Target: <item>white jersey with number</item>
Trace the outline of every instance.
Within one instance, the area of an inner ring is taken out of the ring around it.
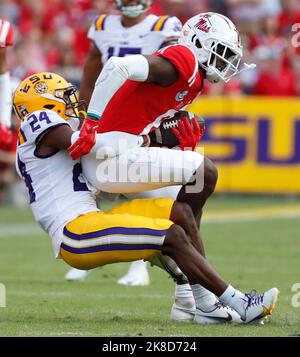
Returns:
[[[69,156],[67,151],[59,150],[55,154],[48,156],[38,156],[37,149],[40,138],[52,128],[63,125],[70,125],[56,113],[49,110],[44,111],[37,111],[29,115],[22,121],[16,155],[16,164],[18,173],[24,180],[28,190],[29,200],[35,219],[47,233],[51,236],[53,248],[57,258],[59,256],[63,227],[70,221],[81,215],[89,212],[98,211],[94,197],[95,191],[87,182],[82,173],[80,160],[74,161]]]
[[[90,29],[88,34],[88,38],[93,41],[94,45],[98,48],[102,55],[102,62],[103,64],[112,56],[122,57],[127,55],[140,54],[146,55],[152,53],[165,46],[171,40],[176,41],[180,34],[182,26],[180,20],[174,16],[163,16],[149,15],[139,24],[129,27],[123,27],[120,15],[100,15]]]

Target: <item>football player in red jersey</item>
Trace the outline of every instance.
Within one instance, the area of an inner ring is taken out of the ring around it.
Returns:
[[[239,34],[232,22],[224,16],[213,13],[206,13],[195,16],[186,23],[182,31],[179,44],[167,47],[149,56],[138,55],[122,58],[112,57],[107,63],[98,79],[89,105],[88,116],[84,123],[78,138],[73,137],[74,144],[68,149],[72,158],[76,159],[89,153],[95,144],[95,133],[121,132],[145,137],[159,126],[163,120],[170,118],[177,112],[193,101],[203,88],[204,78],[215,84],[221,80],[226,82],[239,73],[239,67],[242,55],[242,48]],[[163,159],[173,157],[181,163],[183,172],[187,172],[184,162],[191,160],[194,164],[193,171],[204,170],[204,176],[203,189],[200,195],[186,192],[186,185],[192,185],[191,181],[187,180],[166,182],[156,185],[152,182],[108,182],[104,185],[95,183],[93,175],[89,176],[88,169],[83,160],[83,164],[86,169],[85,174],[96,187],[107,192],[135,192],[162,187],[169,185],[184,184],[177,197],[178,201],[187,203],[192,209],[194,216],[200,218],[205,202],[214,190],[217,178],[217,170],[211,161],[199,154],[192,152],[203,134],[196,121],[191,124],[186,120],[174,133],[178,138],[182,150],[188,149],[192,151],[174,152],[166,149],[144,148],[138,148],[130,152],[142,157],[139,168],[159,166],[162,170],[170,171],[173,175],[177,170],[172,159],[167,165]],[[196,294],[193,288],[197,308],[206,310],[215,304],[215,300],[211,296],[211,306],[203,306],[197,298],[204,295],[208,296],[207,290],[200,286]],[[155,163],[150,157],[154,150],[156,155]],[[124,153],[119,152],[119,157],[124,158]],[[245,69],[254,66],[245,64]]]
[[[168,118],[191,102],[202,91],[204,78],[215,84],[221,80],[226,82],[239,73],[239,67],[242,55],[242,48],[239,34],[234,25],[229,19],[222,15],[213,13],[206,13],[195,16],[187,22],[182,30],[178,45],[169,46],[149,56],[136,55],[122,58],[112,57],[106,64],[96,83],[94,91],[89,105],[88,116],[84,122],[79,139],[69,149],[70,155],[75,159],[89,153],[95,142],[95,133],[115,130],[122,131],[137,135],[146,135],[157,127],[164,119]],[[188,143],[191,148],[195,147],[195,140],[192,135]],[[245,64],[246,69],[253,66]]]
[[[139,136],[146,136],[160,125],[162,121],[171,117],[177,112],[192,102],[195,97],[202,91],[204,79],[217,84],[220,80],[227,81],[239,73],[239,67],[242,55],[242,49],[240,36],[235,26],[230,19],[222,15],[214,13],[204,13],[191,18],[184,26],[180,35],[179,44],[166,47],[149,56],[137,55],[122,58],[112,57],[106,64],[96,83],[88,109],[88,115],[83,124],[79,137],[69,149],[70,155],[74,159],[89,153],[95,143],[95,133],[114,132],[123,132]],[[187,120],[185,126],[173,131],[180,143],[180,148],[193,150],[203,134],[200,130],[195,120],[192,126]],[[105,187],[101,187],[102,191],[113,192],[135,192],[167,186],[167,184],[161,185],[143,184],[139,186],[135,184],[120,182],[111,182]],[[158,158],[175,156],[179,159],[188,153],[171,152],[173,150],[161,149],[157,151]],[[214,172],[209,177],[216,176],[216,167],[207,159],[202,157],[200,165],[204,166],[204,177],[206,172]],[[204,188],[202,201],[197,203],[201,207],[193,210],[200,212],[208,196]],[[155,148],[139,148],[140,152],[144,157],[153,152]],[[191,157],[196,161],[200,158],[197,153],[189,152]],[[190,194],[185,197],[190,205],[193,200]],[[203,186],[210,184],[207,179]],[[245,65],[246,69],[253,65]]]

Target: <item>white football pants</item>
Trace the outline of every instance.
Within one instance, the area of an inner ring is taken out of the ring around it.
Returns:
[[[143,192],[143,197],[145,197],[145,191],[160,189],[165,187],[183,185],[196,181],[198,189],[202,190],[204,181],[203,176],[203,168],[204,156],[196,152],[173,150],[155,147],[134,147],[115,157],[106,159],[96,159],[94,155],[86,156],[82,158],[82,166],[84,175],[97,190],[112,193],[117,193],[128,194],[132,193]],[[175,187],[166,197],[173,196],[181,187]],[[159,195],[164,191],[148,194],[151,195]]]

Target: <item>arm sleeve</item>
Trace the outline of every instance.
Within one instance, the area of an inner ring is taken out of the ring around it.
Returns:
[[[143,145],[144,141],[142,136],[135,135],[123,132],[113,131],[108,133],[96,134],[96,142],[90,154],[94,156],[98,159],[102,159],[111,158],[117,156],[131,148],[138,147]],[[79,131],[72,134],[71,140],[72,144],[79,138]]]
[[[1,75],[0,76],[0,122],[6,126],[6,127],[10,127],[11,125],[11,120],[12,98],[12,94],[10,84],[10,76],[8,72]]]
[[[149,72],[149,64],[147,59],[141,55],[134,55],[120,58],[118,57],[111,57],[104,67],[96,82],[95,86],[88,109],[88,115],[98,119],[100,118],[110,100],[113,96],[127,80],[141,81],[142,82],[147,80]]]

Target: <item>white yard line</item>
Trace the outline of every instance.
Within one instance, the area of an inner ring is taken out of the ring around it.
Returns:
[[[38,292],[18,291],[11,291],[10,294],[12,296],[19,296],[28,298],[33,297],[49,297],[47,298],[56,297],[67,297],[74,296],[74,293],[67,291],[62,291],[42,292]],[[104,300],[110,299],[114,299],[116,295],[93,293],[85,293],[83,298],[96,298],[99,300],[103,299]],[[140,298],[147,299],[162,299],[167,298],[170,296],[167,294],[138,294],[139,299]],[[125,300],[132,299],[129,295],[123,294],[118,294],[118,299]],[[108,310],[107,312],[113,314],[117,312]]]

